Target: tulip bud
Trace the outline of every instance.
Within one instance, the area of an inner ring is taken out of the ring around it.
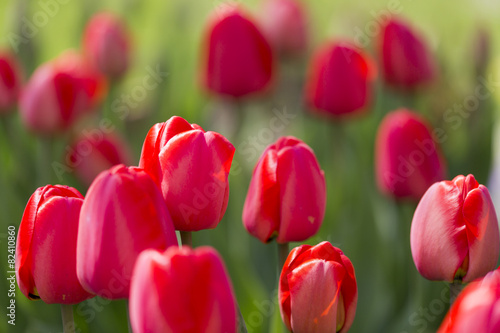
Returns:
[[[237,7],[229,6],[212,17],[206,31],[203,59],[204,65],[202,82],[209,91],[223,95],[238,97],[265,90],[270,84],[273,73],[273,57],[270,45],[254,23]]]
[[[315,246],[305,245],[294,248],[290,253],[281,272],[279,287],[279,297],[281,316],[288,329],[294,332],[338,332],[343,333],[348,331],[354,320],[358,296],[356,279],[353,265],[340,249],[333,247],[330,243],[325,241]]]
[[[412,31],[407,24],[399,20],[392,19],[387,21],[383,28],[382,39],[380,45],[380,58],[382,62],[381,66],[386,83],[405,90],[411,90],[430,82],[436,77],[436,65],[432,56],[429,52],[422,38]]]
[[[379,127],[376,140],[375,162],[377,185],[382,192],[393,195],[397,198],[410,199],[418,201],[429,187],[435,182],[445,179],[445,172],[444,159],[437,144],[433,139],[431,132],[431,128],[422,117],[406,109],[399,109],[386,115]]]
[[[362,113],[363,111],[367,110],[372,98],[372,85],[375,72],[371,63],[371,60],[364,55],[354,47],[347,43],[331,43],[326,45],[318,51],[311,62],[306,87],[306,99],[309,107],[319,112],[325,113],[334,116],[342,116]]]
[[[67,186],[57,185],[49,185],[38,188],[30,198],[23,215],[17,239],[15,268],[18,285],[22,293],[29,299],[41,299],[46,303],[77,304],[93,296],[84,290],[77,277],[76,270],[77,260],[76,249],[77,235],[79,223],[79,216],[83,201],[83,196],[75,189]]]
[[[0,54],[0,114],[4,114],[12,111],[18,100],[22,82],[21,75],[21,70],[15,58],[11,54],[2,52]]]
[[[77,251],[77,273],[80,281],[86,290],[98,295],[109,299],[128,298],[129,294],[130,280],[135,261],[140,252],[146,249],[152,249],[163,250],[172,245],[177,245],[177,240],[171,219],[156,185],[144,170],[137,168],[118,165],[100,174],[91,185],[81,211]]]
[[[499,257],[500,237],[496,213],[487,188],[479,184],[471,174],[466,177],[461,175],[456,177],[451,181],[443,181],[436,183],[429,188],[420,201],[414,215],[411,228],[411,250],[416,267],[422,276],[430,280],[442,280],[450,282],[457,280],[469,282],[484,275],[495,268]]]
[[[221,258],[215,250],[210,247],[201,247],[194,250],[184,246],[180,248],[174,247],[168,249],[163,253],[153,250],[144,251],[138,258],[134,271],[131,288],[129,308],[131,325],[135,333],[172,333],[177,332],[236,333],[236,304],[231,283]]]
[[[471,332],[494,333],[500,331],[500,316],[498,312],[500,304],[500,270],[498,269],[487,274],[483,279],[472,282],[461,292],[444,319],[437,333],[467,333]]]
[[[143,145],[139,166],[149,173],[153,179],[162,190],[163,197],[172,217],[176,229],[182,231],[195,231],[215,228],[218,224],[226,211],[229,193],[228,177],[235,149],[233,145],[222,135],[210,131],[206,132],[198,125],[189,123],[181,117],[174,116],[164,123],[159,123],[153,126],[148,133]]]
[[[84,36],[83,44],[84,52],[91,64],[97,68],[103,74],[111,78],[120,78],[125,73],[129,66],[130,59],[130,45],[129,36],[120,18],[110,13],[102,12],[93,16],[87,24]]]
[[[267,147],[255,167],[243,210],[243,223],[248,232],[263,242],[267,242],[276,237],[279,244],[294,241],[302,241],[316,234],[322,223],[326,207],[326,186],[324,174],[319,165],[312,149],[303,142],[293,137],[282,137],[273,144]]]

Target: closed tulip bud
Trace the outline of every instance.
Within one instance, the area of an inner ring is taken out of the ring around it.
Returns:
[[[102,99],[106,91],[106,82],[104,78],[88,66],[79,55],[73,52],[66,52],[56,59],[40,66],[33,74],[22,93],[20,103],[20,110],[23,122],[32,131],[45,134],[53,134],[68,128],[82,115],[93,110]]]
[[[7,113],[13,110],[18,100],[18,97],[21,89],[22,79],[21,69],[17,61],[11,54],[4,52],[0,52],[0,114]]]
[[[492,333],[500,332],[500,314],[498,310],[500,306],[500,272],[498,269],[489,273],[482,279],[472,282],[461,292],[444,319],[437,333],[467,333],[471,332]]]
[[[130,44],[129,35],[124,26],[120,18],[110,13],[102,12],[93,16],[88,23],[84,35],[83,46],[85,54],[91,64],[97,68],[103,74],[111,78],[120,78],[128,70],[130,59]]]
[[[91,185],[89,189],[81,211],[77,251],[77,271],[78,277],[85,289],[97,295],[111,299],[128,298],[132,272],[137,256],[145,249],[152,249],[163,250],[172,245],[177,245],[177,240],[170,216],[163,202],[161,194],[156,185],[144,170],[134,167],[126,167],[122,165],[118,165],[109,170],[102,172]]]
[[[279,301],[281,316],[287,328],[293,332],[347,332],[354,321],[358,296],[356,279],[353,265],[340,249],[333,247],[330,243],[325,241],[315,246],[304,245],[294,248],[290,253],[285,263],[281,273],[279,285]]]
[[[406,109],[399,109],[386,115],[379,127],[376,140],[375,155],[375,168],[377,183],[380,190],[397,198],[418,201],[432,184],[445,178],[445,168],[444,159],[437,144],[433,139],[431,128],[423,118]]]
[[[411,227],[411,250],[416,267],[422,276],[430,280],[441,280],[451,282],[458,280],[469,282],[484,275],[495,268],[499,257],[500,241],[499,231],[496,213],[487,188],[479,184],[471,174],[466,177],[462,175],[456,177],[451,181],[443,181],[436,183],[429,188],[420,201],[415,212]]]
[[[131,325],[135,333],[172,333],[177,332],[236,333],[236,304],[231,283],[221,258],[215,250],[209,247],[201,247],[194,250],[184,246],[180,248],[169,248],[163,253],[153,250],[144,251],[139,257],[133,273],[129,306]]]
[[[411,90],[430,82],[436,77],[436,65],[432,56],[426,46],[423,39],[414,32],[411,29],[407,24],[399,20],[392,19],[387,22],[383,28],[382,37],[380,44],[380,53],[381,65],[385,81],[390,85],[406,90]]]
[[[371,60],[350,44],[341,42],[342,43],[329,43],[319,50],[314,56],[311,62],[308,77],[306,84],[306,98],[308,106],[318,112],[336,117],[357,114],[367,110],[371,102],[372,96],[372,86],[375,75],[375,73]]]
[[[77,277],[76,268],[77,254],[77,237],[79,222],[79,216],[84,197],[75,189],[67,186],[57,185],[49,185],[38,188],[30,198],[24,212],[20,226],[17,240],[15,265],[17,281],[21,292],[29,299],[40,299],[47,303],[76,304],[93,296],[84,290]]]
[[[258,28],[238,7],[230,6],[225,9],[217,12],[211,19],[207,27],[203,51],[203,72],[202,82],[207,89],[215,93],[235,97],[241,97],[253,93],[262,91],[269,87],[273,74],[273,57],[270,45]]]
[[[326,186],[324,174],[320,167],[312,149],[303,142],[293,137],[282,137],[275,143],[267,147],[255,167],[243,210],[243,223],[248,232],[263,242],[267,242],[276,237],[279,244],[294,241],[302,241],[316,234],[322,223],[326,207]]]
[[[139,166],[147,171],[162,190],[164,199],[172,217],[176,229],[180,231],[195,231],[215,228],[223,217],[227,207],[229,192],[228,177],[235,149],[233,145],[222,135],[210,131],[206,132],[198,125],[189,123],[181,117],[174,116],[164,123],[159,123],[153,126],[148,133],[143,146]]]

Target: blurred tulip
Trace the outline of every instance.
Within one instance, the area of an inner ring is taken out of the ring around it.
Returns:
[[[444,159],[436,142],[434,142],[430,127],[422,117],[406,109],[399,109],[386,115],[379,127],[376,140],[375,162],[377,185],[382,192],[393,195],[397,198],[408,198],[417,202],[432,184],[445,178],[445,166]]]
[[[94,66],[103,74],[111,78],[120,78],[128,70],[130,59],[130,45],[129,34],[120,18],[110,13],[102,12],[93,16],[87,24],[83,42],[84,53],[91,63]]]
[[[153,126],[148,133],[143,145],[139,166],[147,171],[162,190],[164,199],[172,217],[176,229],[182,231],[195,231],[215,228],[223,217],[227,207],[229,192],[228,177],[235,149],[233,145],[222,135],[210,131],[206,132],[198,125],[189,123],[181,117],[174,116],[164,123],[159,123]]]
[[[16,105],[21,88],[22,80],[22,76],[21,69],[17,61],[10,53],[4,52],[0,52],[0,114],[9,113],[7,112],[13,111],[15,105]]]
[[[204,65],[202,82],[207,89],[218,94],[238,97],[265,90],[270,84],[273,74],[273,57],[270,45],[254,23],[237,7],[229,5],[226,9],[219,11],[211,18],[206,31],[203,59]]]
[[[30,198],[23,215],[18,234],[16,250],[16,273],[19,289],[29,299],[41,299],[46,303],[76,304],[93,296],[84,290],[77,277],[76,270],[76,246],[79,221],[79,216],[83,201],[83,196],[75,189],[67,186],[57,185],[49,185],[38,188]]]
[[[309,73],[306,85],[306,99],[309,107],[319,112],[325,113],[334,116],[340,116],[358,114],[367,110],[372,98],[372,84],[375,76],[375,72],[371,60],[364,55],[354,47],[347,43],[329,43],[319,50],[313,58],[310,65]]]
[[[170,248],[163,253],[152,250],[145,251],[139,256],[134,271],[131,288],[129,309],[132,328],[135,333],[175,333],[179,332],[230,333],[236,332],[236,304],[231,283],[221,258],[215,250],[209,247],[201,247],[194,250],[184,246],[180,248]]]
[[[105,79],[99,74],[91,69],[78,54],[71,52],[66,52],[56,59],[40,66],[33,74],[22,93],[20,103],[20,112],[25,125],[32,131],[45,134],[51,134],[68,128],[81,116],[85,113],[93,110],[102,99],[106,92],[107,86]]]
[[[131,154],[129,148],[123,139],[113,134],[104,134],[100,132],[95,132],[100,134],[94,138],[94,136],[82,135],[75,140],[71,146],[66,157],[67,165],[73,169],[77,177],[85,184],[89,186],[98,175],[99,173],[119,164],[130,165],[132,160]]]
[[[156,185],[144,170],[134,167],[126,167],[122,165],[118,165],[109,170],[102,172],[90,186],[80,214],[80,224],[78,236],[77,257],[77,271],[78,277],[85,289],[97,295],[111,299],[125,298],[129,296],[130,280],[135,261],[140,252],[146,249],[152,249],[163,250],[172,245],[177,245],[177,240],[171,219]]]
[[[466,177],[462,175],[456,177],[451,181],[441,181],[431,186],[424,195],[418,205],[413,218],[411,229],[411,246],[413,258],[416,266],[421,275],[430,280],[442,280],[450,282],[457,280],[468,282],[483,276],[496,267],[500,248],[500,237],[496,213],[487,188],[479,184],[471,174]]]
[[[472,57],[474,65],[476,75],[483,75],[486,71],[490,58],[491,54],[491,39],[490,34],[487,29],[481,28],[476,31],[473,41],[472,50]]]
[[[471,332],[492,333],[500,332],[500,313],[498,310],[500,307],[500,272],[498,269],[487,274],[483,279],[476,281],[470,283],[460,294],[444,319],[437,333],[467,333]]]
[[[288,329],[294,332],[347,332],[354,321],[358,296],[356,279],[353,265],[340,249],[333,247],[330,243],[325,241],[315,246],[304,245],[294,248],[289,255],[281,273],[279,287],[279,297],[281,316]]]
[[[281,54],[288,55],[300,54],[305,52],[308,44],[307,25],[307,20],[305,10],[300,2],[295,0],[266,0],[260,14],[263,32],[273,47]]]
[[[431,82],[436,76],[436,65],[433,57],[429,52],[422,38],[412,31],[408,24],[396,19],[392,19],[387,21],[383,28],[382,39],[380,45],[380,53],[381,65],[385,81],[389,84],[402,89],[410,90],[427,83]]]
[[[277,243],[284,243],[294,241],[302,241],[316,234],[322,223],[326,207],[326,186],[324,174],[320,167],[312,149],[303,142],[293,137],[282,137],[273,144],[267,147],[255,167],[243,210],[243,223],[248,232],[263,242],[268,242],[277,236]]]

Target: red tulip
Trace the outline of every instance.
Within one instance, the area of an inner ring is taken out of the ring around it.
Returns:
[[[440,326],[438,333],[467,333],[472,332],[491,333],[500,332],[500,313],[498,310],[500,307],[500,272],[498,269],[489,273],[482,279],[471,283],[461,292]]]
[[[91,63],[102,73],[111,78],[119,78],[125,73],[129,66],[130,58],[130,44],[129,35],[124,26],[120,18],[110,13],[102,12],[93,16],[87,24],[84,36],[83,47],[86,55]]]
[[[97,295],[111,299],[125,298],[129,296],[130,279],[135,261],[141,251],[151,249],[163,250],[172,245],[177,245],[177,240],[171,219],[156,185],[144,170],[138,168],[119,165],[107,171],[102,172],[91,185],[81,211],[77,253],[77,271],[78,277],[85,289]]]
[[[382,63],[382,69],[385,81],[389,84],[404,89],[413,89],[423,84],[428,83],[434,79],[436,75],[436,66],[433,58],[423,41],[423,39],[413,32],[407,24],[399,20],[391,19],[383,26],[382,40],[380,44],[380,56]]]
[[[456,177],[451,181],[444,181],[436,183],[429,188],[422,198],[414,214],[411,229],[411,246],[414,262],[421,275],[430,280],[442,280],[452,282],[458,279],[468,282],[484,275],[495,268],[499,257],[500,243],[499,229],[495,210],[488,190],[484,185],[479,185],[472,175],[465,177],[461,175]]]
[[[164,199],[172,217],[176,229],[182,231],[193,231],[215,228],[223,217],[227,207],[229,191],[228,177],[235,149],[231,143],[222,135],[210,131],[206,132],[198,125],[189,123],[181,117],[174,116],[164,123],[160,123],[153,126],[148,133],[143,146],[139,166],[145,169],[151,176],[162,190]]]
[[[435,182],[445,179],[445,171],[444,160],[438,146],[434,141],[431,132],[431,128],[423,118],[405,109],[399,109],[386,115],[378,130],[376,141],[375,161],[377,184],[381,191],[393,195],[398,198],[408,198],[418,201],[429,187]]]
[[[220,94],[238,97],[265,90],[270,84],[273,74],[273,57],[270,45],[254,23],[237,7],[229,7],[225,10],[219,11],[211,19],[206,31],[203,60],[204,65],[202,82],[208,90]]]
[[[85,113],[92,110],[102,98],[106,90],[106,81],[101,76],[89,68],[78,54],[68,51],[55,60],[42,65],[34,72],[22,94],[20,102],[20,110],[23,121],[30,130],[41,133],[49,134],[69,128],[75,121]]]
[[[17,241],[15,266],[17,279],[20,290],[28,299],[41,299],[46,303],[76,304],[93,296],[84,290],[77,277],[76,270],[76,245],[80,211],[83,203],[83,196],[75,189],[67,186],[57,185],[48,185],[38,188],[30,198],[23,215],[19,230]]]
[[[0,52],[0,114],[12,111],[17,102],[22,82],[21,73],[21,69],[15,58],[11,54],[4,52]]]
[[[306,99],[309,106],[314,110],[334,116],[339,116],[357,114],[361,113],[367,110],[371,102],[372,96],[372,85],[375,73],[371,64],[371,60],[354,47],[347,43],[329,43],[318,51],[312,60],[306,85]]]
[[[231,283],[221,258],[215,250],[209,247],[201,247],[194,250],[184,246],[180,248],[170,248],[163,253],[152,250],[144,251],[139,257],[136,264],[132,281],[129,307],[131,324],[134,332],[139,333],[172,333],[176,332],[191,333],[203,332],[208,333],[231,333],[236,332],[236,305]]]
[[[248,232],[263,242],[267,242],[276,236],[278,244],[293,241],[302,241],[316,234],[322,223],[326,207],[326,187],[324,173],[321,169],[311,148],[301,141],[293,137],[282,137],[274,144],[268,146],[255,167],[243,211],[243,223]]]
[[[290,253],[281,272],[279,287],[279,297],[281,316],[288,329],[294,332],[347,332],[354,321],[358,296],[356,279],[353,265],[340,249],[333,247],[330,243],[325,241],[315,246],[304,245],[294,248]]]
[[[299,54],[306,51],[308,41],[306,13],[300,2],[293,0],[266,0],[261,11],[261,18],[262,28],[264,33],[274,48],[283,54]]]

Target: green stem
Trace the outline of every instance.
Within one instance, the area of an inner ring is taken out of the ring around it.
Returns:
[[[129,304],[129,300],[126,300],[125,304],[126,304],[127,321],[128,325],[128,332],[131,333],[133,332],[131,327],[130,314]]]
[[[53,137],[39,137],[39,143],[40,149],[39,147],[38,164],[39,171],[38,178],[38,182],[40,186],[44,186],[51,183],[52,177],[52,171],[51,169],[52,165],[52,161],[53,153],[52,155],[53,145]]]
[[[73,313],[73,306],[69,304],[61,304],[61,310],[63,326],[63,332],[66,333],[75,333],[75,327]]]
[[[450,290],[450,307],[452,306],[455,301],[457,297],[460,293],[462,289],[463,285],[460,281],[455,280],[455,281],[449,284]]]
[[[188,246],[192,247],[192,232],[188,231],[180,231],[181,240],[182,246]]]
[[[247,330],[246,325],[241,312],[239,305],[236,302],[237,314],[237,329],[238,333],[247,333]]]
[[[278,256],[279,260],[278,265],[279,265],[278,270],[279,270],[279,274],[281,274],[282,269],[284,265],[289,254],[289,243],[285,243],[281,244],[278,244]]]

